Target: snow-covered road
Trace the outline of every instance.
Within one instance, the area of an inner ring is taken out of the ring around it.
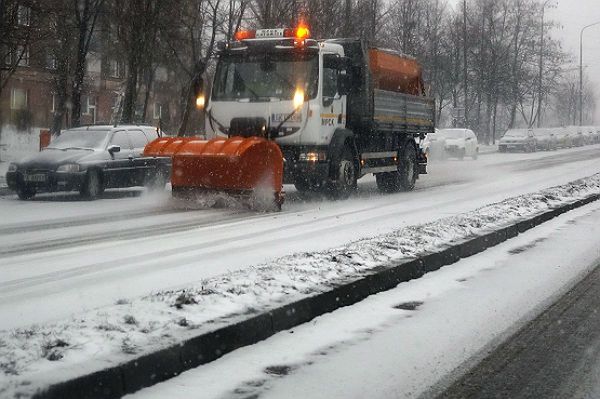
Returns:
[[[482,157],[477,161],[452,161],[431,164],[429,175],[422,178],[414,192],[380,196],[371,177],[362,180],[358,194],[348,201],[334,202],[316,200],[304,202],[288,186],[288,198],[282,213],[262,214],[225,209],[182,210],[173,208],[167,193],[155,196],[126,191],[108,192],[103,199],[93,202],[79,201],[75,195],[41,196],[32,202],[21,202],[10,196],[0,200],[0,329],[7,329],[61,318],[97,307],[160,290],[183,287],[206,278],[256,264],[295,252],[322,250],[354,240],[387,232],[406,225],[421,223],[464,212],[514,196],[561,184],[600,172],[600,145],[578,149],[534,154],[495,154]]]
[[[583,278],[600,260],[600,204],[594,203],[568,213],[486,251],[418,279],[401,284],[392,290],[374,295],[355,305],[339,309],[290,330],[283,331],[255,345],[239,349],[211,363],[186,372],[177,377],[126,397],[132,399],[164,399],[190,397],[207,399],[278,398],[435,398],[446,386]],[[475,397],[505,397],[492,395]]]

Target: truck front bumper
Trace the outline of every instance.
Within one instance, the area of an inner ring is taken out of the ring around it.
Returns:
[[[305,154],[326,154],[326,150],[322,148],[309,148],[299,147],[297,148],[283,147],[282,151],[284,155],[284,184],[292,184],[300,180],[313,186],[320,186],[328,179],[330,168],[330,161],[323,156],[319,159],[318,155],[308,160]]]

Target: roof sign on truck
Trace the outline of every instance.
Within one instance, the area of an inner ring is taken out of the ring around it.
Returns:
[[[241,30],[236,32],[234,36],[235,40],[239,41],[251,39],[278,38],[293,38],[301,40],[310,38],[310,31],[307,25],[301,23],[295,28],[282,28],[270,29],[248,30]]]

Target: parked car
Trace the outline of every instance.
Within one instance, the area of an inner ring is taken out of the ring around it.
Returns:
[[[8,187],[16,191],[20,199],[29,199],[39,192],[71,191],[76,189],[85,198],[94,199],[103,192],[105,188],[116,188],[138,186],[164,187],[170,175],[171,163],[164,158],[143,157],[143,151],[148,142],[160,136],[156,128],[147,126],[109,126],[105,125],[76,128],[63,131],[60,135],[52,140],[49,146],[38,153],[10,165],[6,177]]]
[[[573,146],[573,140],[569,128],[565,127],[561,127],[563,128],[557,128],[555,131],[555,135],[557,138],[557,144],[559,148],[569,148]]]
[[[584,145],[585,144],[585,140],[582,127],[578,126],[570,126],[566,128],[566,130],[570,138],[571,144],[571,146],[579,147]]]
[[[445,153],[450,157],[455,157],[462,160],[465,156],[477,159],[479,152],[479,147],[477,138],[473,131],[468,129],[443,129],[439,131],[439,136],[444,139],[444,145]]]
[[[532,129],[509,129],[499,141],[499,152],[507,152],[515,150],[519,150],[529,152],[535,151],[537,147],[537,141]]]
[[[534,136],[536,140],[536,149],[539,150],[546,150],[544,151],[556,150],[558,145],[557,141],[557,137],[555,135],[555,130],[550,128],[541,128],[533,130]]]
[[[439,134],[439,130],[436,128],[434,133],[428,133],[423,141],[422,140],[421,146],[428,159],[440,159],[444,158],[445,144],[445,139]]]
[[[582,128],[582,132],[584,137],[584,141],[586,145],[590,145],[596,143],[597,141],[597,132],[595,127],[591,126],[583,126]]]

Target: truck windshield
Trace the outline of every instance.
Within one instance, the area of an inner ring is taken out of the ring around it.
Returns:
[[[302,88],[309,98],[315,98],[318,90],[318,54],[296,54],[261,53],[263,54],[224,55],[220,58],[217,68],[212,97],[212,101],[243,101],[262,102],[288,100],[292,100],[297,87]]]

